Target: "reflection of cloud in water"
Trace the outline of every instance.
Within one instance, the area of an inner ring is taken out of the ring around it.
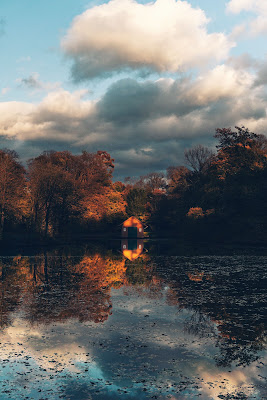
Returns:
[[[262,382],[259,378],[259,370],[253,365],[244,369],[229,372],[225,371],[220,371],[216,369],[212,371],[205,371],[200,365],[198,372],[203,379],[201,385],[203,390],[202,393],[212,399],[218,398],[219,395],[224,395],[227,399],[227,394],[235,395],[239,392],[241,392],[246,396],[252,396],[255,392],[253,387],[256,381],[259,385]]]
[[[122,289],[113,291],[114,314],[103,324],[87,323],[83,324],[74,319],[65,322],[48,325],[28,325],[25,320],[17,317],[12,325],[1,334],[1,342],[6,344],[2,349],[2,357],[9,360],[9,371],[15,376],[19,373],[32,376],[28,382],[19,376],[21,382],[32,386],[32,394],[41,385],[43,391],[48,391],[48,383],[54,394],[63,389],[72,400],[79,390],[85,397],[78,398],[89,400],[93,390],[105,391],[100,399],[111,398],[115,399],[118,392],[123,399],[123,390],[127,391],[128,398],[150,398],[140,392],[145,388],[150,396],[161,392],[164,400],[168,392],[175,399],[183,399],[174,392],[181,389],[187,399],[195,396],[198,391],[193,386],[198,385],[206,399],[212,399],[219,395],[240,391],[249,394],[249,386],[258,381],[256,364],[248,368],[240,368],[229,373],[214,367],[213,355],[217,352],[213,337],[199,339],[183,331],[183,322],[190,317],[190,311],[182,310],[177,313],[175,307],[166,305],[164,297],[156,299],[142,297],[133,290],[125,296]],[[5,369],[1,368],[1,373],[7,377]],[[28,364],[21,361],[28,356]],[[10,382],[15,382],[13,377]],[[36,382],[41,379],[41,383]]]
[[[167,398],[167,394],[174,399],[194,398],[201,393],[208,399],[243,391],[247,396],[251,393],[259,399],[265,398],[261,392],[263,369],[260,362],[251,362],[249,367],[233,368],[231,373],[215,365],[215,360],[220,352],[220,339],[222,335],[219,329],[226,319],[228,324],[236,314],[210,316],[216,292],[212,292],[216,283],[215,267],[211,291],[208,274],[196,273],[194,265],[190,277],[184,271],[176,276],[172,268],[172,280],[165,280],[153,275],[142,258],[130,268],[122,259],[116,260],[98,256],[85,257],[72,263],[67,259],[62,281],[56,263],[48,262],[49,285],[37,284],[28,285],[15,312],[10,313],[11,326],[4,327],[0,336],[2,360],[6,360],[0,367],[2,388],[17,387],[16,398],[24,398],[23,388],[25,384],[28,397],[39,398],[38,389],[42,389],[43,397],[58,400],[61,393],[74,400],[103,399],[131,398],[150,399],[156,394],[160,400]],[[5,288],[10,291],[9,285],[16,277],[18,289],[23,287],[24,278],[14,272]],[[108,319],[99,319],[96,314],[109,309],[111,303],[113,312],[108,314]],[[124,282],[124,287],[116,290],[117,282]],[[1,393],[0,398],[6,400],[9,395]],[[196,299],[196,306],[190,306]],[[220,291],[223,287],[217,282]],[[45,274],[39,269],[41,277]],[[29,268],[25,262],[25,271]]]

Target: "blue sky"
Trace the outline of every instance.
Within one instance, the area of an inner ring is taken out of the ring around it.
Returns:
[[[163,170],[170,165],[182,164],[184,149],[200,143],[213,147],[213,134],[217,127],[245,125],[252,130],[265,134],[267,125],[266,115],[267,51],[267,2],[256,0],[231,0],[227,1],[195,0],[188,1],[158,0],[154,2],[127,0],[114,0],[109,2],[76,0],[39,1],[33,0],[2,0],[0,8],[0,46],[2,53],[0,68],[0,147],[16,148],[22,159],[36,156],[42,151],[51,149],[62,150],[67,149],[77,153],[82,150],[93,151],[100,149],[108,150],[115,159],[118,176],[138,175],[155,170]]]

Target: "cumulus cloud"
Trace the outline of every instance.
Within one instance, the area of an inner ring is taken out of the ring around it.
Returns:
[[[207,33],[208,19],[202,10],[194,8],[186,1],[166,0],[159,0],[145,4],[140,4],[133,0],[112,0],[108,3],[96,6],[87,10],[82,14],[76,17],[62,42],[62,47],[66,55],[73,61],[72,72],[74,80],[78,81],[126,69],[148,69],[161,72],[182,70],[186,68],[204,65],[210,60],[221,60],[226,56],[233,45],[223,33]]]
[[[227,3],[227,9],[229,12],[237,14],[243,11],[251,12],[256,14],[256,18],[255,18],[250,22],[249,27],[250,32],[252,35],[265,34],[267,33],[267,5],[266,1],[260,0],[232,0]]]
[[[236,70],[245,70],[256,69],[258,68],[260,64],[259,60],[256,59],[252,57],[247,53],[243,53],[242,55],[229,57],[227,61],[227,64]]]
[[[83,91],[79,91],[72,93],[62,90],[51,93],[45,97],[41,103],[37,104],[22,102],[4,102],[0,103],[0,134],[6,137],[13,137],[19,140],[40,139],[44,137],[49,138],[53,140],[57,140],[61,139],[67,141],[72,135],[77,123],[80,125],[81,121],[85,116],[89,118],[93,108],[92,102],[83,101],[82,96],[86,93]]]
[[[6,140],[10,139],[10,147],[15,143],[17,151],[31,157],[42,151],[51,149],[78,152],[82,150],[93,151],[102,149],[110,152],[116,161],[117,176],[140,175],[153,170],[163,170],[169,166],[182,163],[184,149],[199,143],[210,146],[213,142],[213,135],[217,127],[244,125],[258,133],[264,133],[267,128],[267,120],[266,116],[267,102],[263,86],[255,85],[255,76],[245,68],[235,68],[229,62],[229,65],[220,65],[194,79],[180,78],[176,80],[162,78],[156,81],[139,81],[129,78],[120,80],[112,84],[100,99],[93,101],[86,98],[87,90],[81,90],[71,93],[60,88],[46,95],[40,103],[12,102],[0,102],[0,136]]]
[[[216,101],[224,98],[229,99],[240,96],[250,87],[253,82],[252,76],[248,73],[238,71],[229,66],[221,65],[201,75],[196,80],[182,79],[175,80],[169,79],[161,79],[156,82],[141,82],[131,79],[123,79],[113,84],[98,103],[97,107],[100,117],[122,124],[147,119],[154,119],[160,116],[173,116],[180,117],[207,106]]]
[[[267,60],[266,58],[263,62],[259,62],[257,66],[257,73],[255,81],[255,86],[263,86],[267,84]]]
[[[264,9],[265,8],[266,10],[266,4],[264,7],[264,1],[256,0],[230,0],[230,2],[228,2],[227,7],[228,10],[233,13],[239,13],[242,11],[254,11],[255,9],[255,7]]]

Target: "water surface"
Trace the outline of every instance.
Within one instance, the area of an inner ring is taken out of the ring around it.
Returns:
[[[0,383],[0,399],[69,399],[73,400],[136,399],[267,399],[266,378],[266,275],[267,255],[176,255],[175,250],[165,255],[152,249],[129,261],[120,251],[120,244],[115,248],[92,246],[76,248],[47,250],[2,256],[0,260],[0,340],[1,344]]]

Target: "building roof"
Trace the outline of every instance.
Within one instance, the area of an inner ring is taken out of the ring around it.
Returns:
[[[142,228],[143,226],[143,225],[136,217],[132,216],[125,221],[124,222],[122,226],[125,227],[133,227]]]

